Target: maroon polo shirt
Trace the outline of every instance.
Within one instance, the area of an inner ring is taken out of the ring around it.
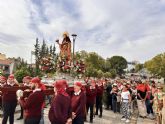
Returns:
[[[82,90],[79,95],[76,95],[74,94],[71,99],[71,103],[72,113],[73,111],[76,115],[76,117],[84,117],[85,113],[86,100],[86,96],[84,92]]]
[[[3,103],[4,102],[9,102],[7,103],[12,102],[17,102],[17,98],[16,93],[15,91],[5,91],[4,93],[3,91],[2,98]],[[11,88],[17,86],[19,85],[15,84],[13,86],[6,84],[2,87]]]
[[[96,100],[97,91],[96,87],[95,89],[90,89],[90,86],[87,86],[86,89],[86,95],[87,99],[86,103],[89,104],[95,104]]]
[[[45,95],[43,91],[42,90],[40,91],[36,91],[30,94],[30,96],[26,99],[28,100],[22,99],[20,99],[19,102],[22,107],[23,107],[24,111],[24,115],[25,119],[28,118],[41,118],[41,114],[42,106],[44,102]]]

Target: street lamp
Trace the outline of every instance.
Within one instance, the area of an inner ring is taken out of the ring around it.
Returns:
[[[75,42],[77,35],[76,34],[72,34],[73,40],[73,66],[74,64],[74,58],[75,46]]]

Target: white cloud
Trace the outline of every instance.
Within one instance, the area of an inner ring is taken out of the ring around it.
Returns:
[[[0,4],[0,44],[1,42],[0,50],[10,56],[20,56],[30,59],[30,52],[33,48],[33,46],[36,37],[43,38],[47,40],[49,44],[54,42],[55,38],[61,38],[62,31],[67,31],[71,34],[72,33],[77,33],[78,35],[76,42],[76,50],[80,50],[95,51],[105,57],[109,57],[113,55],[123,55],[126,59],[131,60],[137,59],[143,62],[144,61],[149,59],[160,52],[164,52],[164,48],[163,45],[165,37],[164,38],[165,26],[164,24],[165,20],[165,16],[164,11],[165,5],[164,0],[156,1],[158,0],[127,0],[123,1],[117,0],[102,0],[104,1],[96,0],[73,0],[69,1],[59,0],[25,0],[27,1],[18,0],[14,1],[12,0],[1,1]],[[10,42],[10,46],[6,45]],[[22,50],[22,47],[27,48]]]

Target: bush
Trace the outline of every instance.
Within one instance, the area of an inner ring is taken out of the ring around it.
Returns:
[[[15,77],[19,83],[22,83],[23,76],[24,77],[28,75],[29,77],[30,73],[27,69],[28,68],[22,68],[18,70],[15,72]]]

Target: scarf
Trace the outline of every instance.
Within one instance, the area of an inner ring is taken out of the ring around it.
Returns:
[[[61,94],[65,96],[69,96],[65,90],[64,88],[61,88],[57,89],[57,94]]]

